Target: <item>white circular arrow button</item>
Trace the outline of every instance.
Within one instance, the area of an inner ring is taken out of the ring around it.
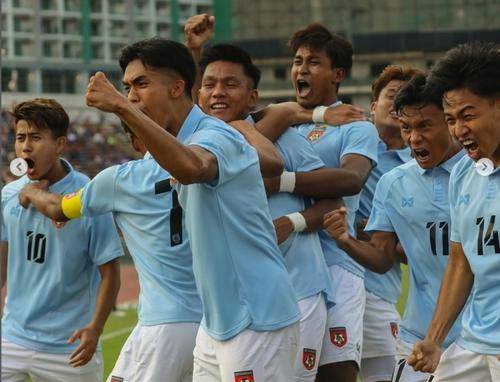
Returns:
[[[16,158],[11,161],[10,166],[10,170],[12,174],[19,177],[20,177],[27,173],[28,167],[27,161],[22,158]]]
[[[486,158],[482,158],[477,161],[475,165],[476,166],[476,170],[480,176],[488,176],[493,173],[494,169],[494,165],[493,163],[490,159]]]

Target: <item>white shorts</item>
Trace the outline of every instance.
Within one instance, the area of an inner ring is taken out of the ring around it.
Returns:
[[[396,363],[396,341],[399,328],[400,316],[396,309],[395,305],[367,291],[363,327],[363,343],[361,367],[361,375],[364,382],[369,382],[385,380],[390,380]]]
[[[86,365],[74,368],[68,364],[70,354],[57,354],[34,351],[2,339],[1,360],[2,367],[0,380],[3,382],[26,382],[30,377],[33,382],[98,382],[102,381],[103,371],[103,366],[102,355],[100,351],[96,352],[92,358]]]
[[[192,380],[193,351],[195,344],[195,340],[199,325],[198,323],[169,323],[160,325],[148,326],[136,325],[123,347],[112,371],[107,380],[109,382],[127,382],[162,381],[168,376],[168,382],[186,382]]]
[[[412,352],[414,344],[404,341],[400,337],[397,341],[397,358],[392,380],[392,382],[426,382],[433,376],[429,373],[426,373],[415,371],[411,366],[407,364],[406,360]]]
[[[360,368],[361,358],[361,351],[363,344],[363,318],[365,306],[365,295],[364,280],[350,272],[339,266],[335,265],[328,268],[332,282],[334,293],[334,300],[336,305],[328,310],[327,321],[327,326],[323,342],[321,355],[319,365],[322,366],[328,364],[346,361],[355,361]]]
[[[465,349],[454,343],[442,354],[439,365],[434,374],[434,382],[468,382],[472,381],[489,382],[495,382],[500,381],[500,356],[479,354]]]
[[[293,370],[298,348],[300,332],[299,323],[278,330],[259,332],[247,329],[227,341],[219,341],[211,338],[201,326],[196,339],[196,345],[194,352],[193,382],[232,382],[291,381],[293,377]]]
[[[303,299],[298,302],[302,317],[300,321],[300,336],[299,349],[295,364],[294,380],[304,382],[314,382],[318,367],[318,363],[321,352],[322,344],[326,327],[327,315],[327,310],[323,294],[322,293]]]

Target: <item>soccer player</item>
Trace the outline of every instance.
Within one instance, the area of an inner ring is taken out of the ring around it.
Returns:
[[[339,202],[323,199],[308,208],[312,200],[286,191],[274,194],[268,198],[269,205],[276,229],[281,251],[290,274],[302,315],[300,326],[300,342],[295,367],[294,380],[303,381],[314,381],[316,375],[323,337],[326,325],[327,305],[331,305],[333,292],[317,231],[323,228],[323,214]],[[216,116],[227,122],[246,119],[249,123],[246,130],[255,130],[253,119],[248,115],[258,98],[257,88],[260,77],[260,72],[246,52],[235,46],[227,44],[218,44],[204,50],[200,63],[202,77],[198,100],[201,108],[209,114]],[[315,153],[310,143],[293,129],[289,129],[274,143],[284,161],[286,172],[310,172],[325,166]]]
[[[366,268],[379,273],[387,272],[401,258],[397,247],[400,242],[408,261],[409,275],[409,293],[404,315],[400,328],[397,351],[397,360],[393,382],[426,382],[430,374],[415,372],[406,363],[406,359],[416,341],[423,339],[436,302],[440,283],[448,260],[450,220],[448,193],[448,182],[451,170],[464,155],[458,144],[449,134],[446,128],[440,99],[425,91],[426,80],[424,74],[417,74],[398,91],[393,104],[400,117],[402,137],[410,148],[415,159],[393,169],[382,176],[378,182],[373,200],[373,206],[366,228],[372,234],[369,242],[358,240],[349,233],[345,209],[341,209],[327,215],[324,223],[329,225],[328,230],[339,246]],[[458,322],[444,343],[446,347],[456,338],[459,328]]]
[[[99,340],[106,320],[112,309],[120,284],[118,258],[123,254],[120,241],[110,213],[94,219],[87,218],[65,224],[54,223],[32,208],[22,209],[18,199],[23,186],[34,189],[48,187],[51,192],[71,193],[84,186],[89,180],[86,176],[73,170],[70,164],[60,156],[66,145],[69,119],[63,108],[55,100],[38,98],[18,104],[13,111],[15,122],[15,150],[18,157],[27,161],[29,168],[25,176],[5,186],[1,191],[2,211],[2,248],[9,248],[1,262],[7,261],[7,294],[2,326],[2,381],[24,381],[29,379],[48,381],[102,381],[103,363]]]
[[[395,306],[401,291],[401,275],[400,264],[396,263],[388,272],[382,275],[366,270],[365,275],[366,303],[363,324],[363,343],[361,367],[360,373],[364,382],[371,382],[390,381],[395,366],[396,346],[396,340],[400,318]],[[401,136],[400,123],[394,109],[393,101],[398,89],[414,75],[420,71],[395,65],[390,65],[385,68],[380,75],[372,84],[372,98],[371,111],[374,123],[379,134],[378,153],[378,165],[372,170],[361,195],[359,209],[356,215],[358,238],[366,235],[362,231],[370,214],[374,192],[380,177],[385,173],[411,159],[411,154],[409,149]]]
[[[499,237],[500,191],[500,45],[496,43],[472,43],[459,46],[449,51],[431,70],[429,77],[429,86],[439,98],[442,94],[446,121],[451,135],[459,141],[468,154],[455,167],[450,178],[451,240],[450,259],[443,280],[436,309],[424,341],[417,343],[408,362],[417,369],[434,373],[435,381],[466,382],[471,381],[492,382],[500,380],[500,329],[499,310],[500,296],[498,278],[500,271],[500,241]],[[441,356],[441,344],[467,301],[463,314],[460,336]]]
[[[87,92],[87,104],[104,111],[115,113],[144,143],[157,162],[169,172],[186,217],[186,228],[190,238],[196,284],[203,306],[203,320],[195,341],[193,381],[233,381],[253,378],[257,380],[291,380],[298,345],[300,313],[285,265],[276,243],[276,238],[266,199],[256,151],[245,140],[241,134],[221,121],[206,115],[192,103],[190,94],[195,75],[195,64],[187,48],[176,42],[155,38],[138,42],[125,48],[120,61],[128,94],[128,99],[115,89],[102,73],[97,73],[90,81]],[[156,52],[151,58],[145,53],[152,50]]]
[[[295,55],[291,71],[292,82],[296,92],[296,98],[299,105],[307,109],[314,109],[313,116],[314,124],[309,123],[298,126],[298,131],[312,143],[318,155],[327,167],[334,170],[336,197],[348,196],[343,199],[351,211],[351,229],[354,229],[354,214],[358,208],[359,194],[369,174],[377,159],[377,132],[373,125],[364,121],[335,126],[324,124],[324,114],[331,108],[342,104],[338,99],[338,89],[346,73],[352,66],[352,45],[346,40],[333,34],[320,24],[312,24],[304,29],[296,32],[290,40],[290,45]],[[348,381],[352,382],[356,380],[361,358],[362,336],[362,323],[365,301],[363,278],[363,269],[338,248],[327,232],[320,232],[320,239],[335,291],[334,301],[337,305],[328,311],[327,330],[324,340],[318,373],[318,381]]]

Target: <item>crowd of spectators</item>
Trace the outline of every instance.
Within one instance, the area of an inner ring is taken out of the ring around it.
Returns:
[[[122,163],[138,156],[129,145],[127,136],[119,123],[107,121],[95,122],[91,121],[87,118],[73,118],[68,133],[68,144],[63,156],[72,164],[75,169],[84,173],[91,178],[103,169],[112,165]],[[0,166],[1,183],[5,184],[16,179],[9,171],[9,164],[16,156],[14,149],[15,134],[14,129],[14,123],[10,114],[5,108],[0,111]]]

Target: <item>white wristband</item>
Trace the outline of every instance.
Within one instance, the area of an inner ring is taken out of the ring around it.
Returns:
[[[327,109],[329,108],[325,106],[318,106],[314,108],[312,116],[312,121],[315,123],[324,123],[325,121],[324,117]]]
[[[295,189],[296,178],[296,174],[293,172],[289,172],[285,171],[281,174],[280,179],[279,193],[280,192],[285,192],[292,193]]]
[[[307,225],[306,221],[304,217],[301,213],[297,212],[295,212],[290,214],[284,215],[290,219],[294,227],[294,231],[296,232],[300,232],[304,231],[307,227]]]

